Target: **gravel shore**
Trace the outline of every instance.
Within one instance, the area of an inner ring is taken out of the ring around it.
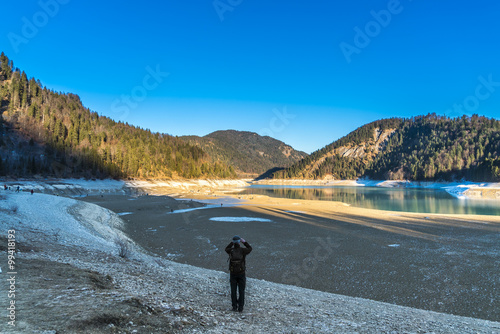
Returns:
[[[228,333],[237,331],[244,333],[500,333],[500,323],[427,311],[280,284],[249,278],[247,290],[247,305],[243,314],[230,312],[228,274],[169,261],[154,255],[133,244],[122,232],[123,225],[119,216],[96,205],[49,195],[8,194],[0,202],[1,231],[16,230],[16,327],[9,326],[5,310],[0,329],[6,333],[185,333]],[[130,245],[130,254],[126,257],[118,257],[117,238],[124,240]],[[9,290],[5,283],[7,270],[2,270],[3,291]],[[7,308],[9,300],[4,296],[0,301],[3,311]],[[8,248],[4,237],[0,246],[3,251]]]

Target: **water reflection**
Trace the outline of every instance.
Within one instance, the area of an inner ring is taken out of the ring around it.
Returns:
[[[454,197],[442,190],[426,189],[392,188],[364,187],[338,187],[290,186],[271,186],[255,185],[246,189],[242,194],[258,194],[273,197],[296,199],[333,201],[340,201],[358,207],[382,210],[427,213],[458,214],[500,215],[500,202],[492,200],[461,200]]]

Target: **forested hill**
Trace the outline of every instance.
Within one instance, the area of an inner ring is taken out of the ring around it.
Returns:
[[[450,181],[463,179],[473,181],[500,181],[500,121],[475,115],[471,117],[449,118],[430,114],[430,115],[404,119],[396,118],[377,121],[361,127],[288,168],[274,173],[273,178],[336,179],[353,179],[367,177],[374,179],[388,179],[424,181]]]
[[[217,131],[203,137],[193,136],[182,137],[187,140],[192,144],[198,145],[213,158],[216,160],[232,164],[238,172],[245,174],[259,175],[275,167],[287,167],[307,156],[306,152],[297,151],[290,146],[276,139],[266,136],[261,136],[255,133],[243,131],[228,130],[226,131]]]
[[[32,78],[28,78],[25,72],[14,68],[13,63],[2,52],[0,59],[0,176],[24,177],[41,176],[72,177],[159,178],[182,177],[188,178],[219,177],[237,177],[234,169],[227,163],[215,161],[198,146],[192,145],[181,139],[168,135],[155,133],[103,117],[85,108],[77,95],[57,93],[42,86],[40,82]]]

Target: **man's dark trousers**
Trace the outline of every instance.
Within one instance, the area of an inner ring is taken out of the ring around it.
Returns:
[[[230,274],[231,297],[232,301],[232,306],[233,310],[237,310],[241,312],[244,306],[245,289],[246,283],[246,278],[245,274]],[[237,288],[238,290],[239,298],[237,298]]]

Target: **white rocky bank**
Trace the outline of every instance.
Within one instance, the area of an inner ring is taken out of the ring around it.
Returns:
[[[133,180],[127,181],[109,180],[96,180],[92,181],[80,179],[58,179],[56,180],[22,180],[2,182],[0,186],[7,185],[14,189],[18,186],[24,191],[28,191],[32,189],[36,192],[40,192],[74,197],[99,194],[120,194],[141,193],[179,195],[185,196],[212,195],[216,192],[220,193],[244,188],[252,184],[263,185],[326,186],[348,186],[394,188],[418,188],[443,190],[460,199],[491,199],[500,200],[500,183],[455,182],[451,183],[427,182],[416,182],[392,180],[314,180],[292,179],[281,180],[279,179],[255,181],[248,179],[222,180]]]
[[[19,186],[22,191],[29,191],[33,190],[37,192],[76,197],[89,195],[122,194],[134,194],[139,193],[181,195],[195,194],[202,195],[212,194],[215,191],[222,192],[226,190],[241,188],[248,186],[252,180],[247,179],[209,180],[128,180],[127,181],[106,179],[102,180],[68,179],[45,179],[43,180],[10,180],[0,181],[0,187],[8,186],[15,191]]]
[[[123,293],[138,298],[157,310],[170,315],[171,322],[183,332],[230,333],[236,332],[247,333],[500,333],[500,323],[409,308],[364,299],[348,297],[248,278],[247,289],[247,301],[245,312],[241,314],[230,312],[228,274],[181,264],[150,256],[135,245],[130,259],[124,259],[117,256],[117,249],[114,241],[117,237],[126,238],[120,230],[122,222],[116,214],[95,205],[52,195],[4,192],[0,201],[0,226],[5,236],[9,229],[16,229],[17,242],[29,245],[37,243],[38,251],[18,253],[19,258],[49,260],[70,264],[79,268],[93,270],[112,277]],[[26,319],[18,328],[36,332],[37,325]],[[58,235],[44,246],[42,235]]]

